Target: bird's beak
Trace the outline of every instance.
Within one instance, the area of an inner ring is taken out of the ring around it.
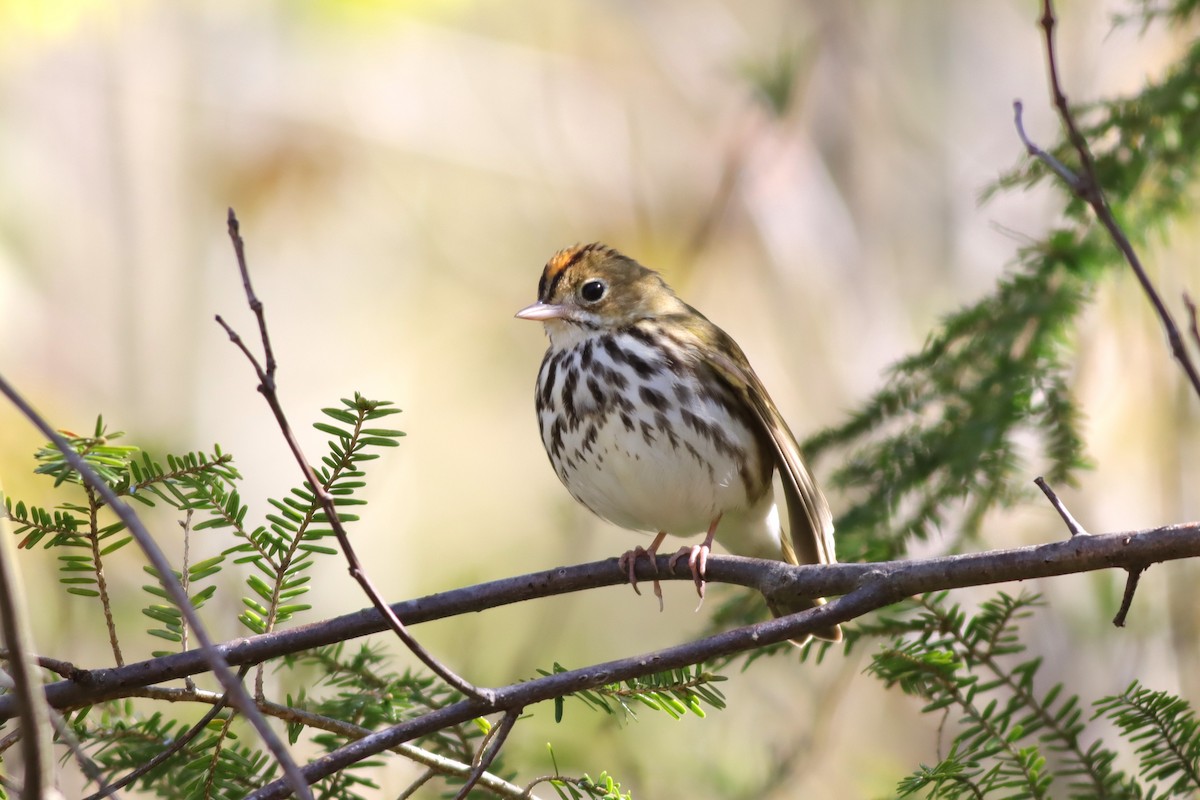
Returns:
[[[567,316],[569,312],[567,306],[537,302],[518,311],[514,316],[519,319],[538,321],[543,321],[563,318]]]

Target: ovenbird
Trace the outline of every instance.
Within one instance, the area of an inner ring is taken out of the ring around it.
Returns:
[[[520,319],[542,321],[550,342],[536,384],[536,407],[543,443],[556,473],[575,499],[597,515],[624,528],[656,533],[651,546],[627,551],[618,562],[637,592],[634,568],[637,557],[654,558],[666,535],[707,534],[702,544],[681,548],[669,564],[686,555],[701,598],[707,557],[714,539],[735,555],[776,559],[789,563],[834,563],[832,518],[826,500],[803,462],[796,440],[734,339],[681,300],[658,274],[599,242],[562,249],[546,263],[538,288],[538,301],[515,314]],[[773,497],[772,477],[779,470],[789,518],[790,535],[783,535]],[[797,612],[823,601],[807,601],[792,607],[768,603],[775,617]],[[815,635],[840,640],[840,629],[836,625]],[[654,589],[661,603],[661,589],[656,579]]]

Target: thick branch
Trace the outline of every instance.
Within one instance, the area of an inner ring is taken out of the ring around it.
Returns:
[[[497,689],[495,705],[486,709],[473,700],[460,702],[346,745],[304,766],[305,778],[314,782],[397,744],[492,711],[511,711],[553,698],[655,672],[675,669],[789,640],[848,621],[913,595],[932,591],[1115,567],[1138,569],[1155,562],[1200,555],[1200,524],[1187,524],[1142,532],[1074,537],[1068,541],[1018,549],[899,562],[795,566],[731,557],[714,558],[709,562],[707,578],[754,586],[780,597],[844,594],[841,598],[794,615],[739,628],[657,652],[560,673]],[[249,800],[268,800],[287,797],[288,787],[277,781],[247,796]],[[671,578],[684,579],[689,576],[674,574]]]
[[[707,573],[708,580],[746,586],[778,598],[797,598],[846,594],[860,586],[876,586],[891,599],[925,592],[1113,568],[1143,568],[1158,562],[1200,556],[1200,523],[1189,523],[1144,531],[1075,537],[1038,546],[917,560],[861,564],[787,566],[783,563],[727,556],[711,556]],[[612,559],[504,579],[397,603],[391,607],[407,626],[543,597],[625,583],[626,577]],[[194,650],[115,668],[79,672],[76,679],[56,682],[45,687],[49,703],[56,708],[72,708],[123,695],[142,687],[207,671],[209,667],[201,651]],[[253,663],[383,631],[387,627],[375,609],[366,610],[280,632],[232,640],[216,647],[232,665]],[[697,663],[765,644],[765,639],[739,639],[736,647],[716,637],[629,659],[640,664],[641,675],[667,668],[662,659],[679,651],[688,653],[681,665]],[[771,621],[785,639],[827,624],[849,620],[879,606],[860,608],[831,604],[815,612]],[[661,580],[692,580],[685,563],[672,573],[664,555],[657,560]],[[17,708],[12,697],[0,697],[0,720],[13,717]],[[475,715],[508,709],[498,701],[494,705],[475,703]],[[640,560],[636,571],[645,581],[655,577],[649,564]],[[737,631],[764,633],[757,625]],[[542,678],[522,685],[542,685]]]

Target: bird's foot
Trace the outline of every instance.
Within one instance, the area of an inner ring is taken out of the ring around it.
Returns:
[[[697,611],[703,603],[706,584],[705,580],[707,560],[711,548],[707,541],[701,544],[681,547],[669,560],[668,564],[673,572],[677,562],[686,555],[700,602],[697,607]]]
[[[619,569],[628,576],[628,581],[636,594],[641,595],[635,571],[637,559],[643,557],[648,559],[656,576],[658,572],[657,563],[657,549],[666,534],[660,533],[654,540],[649,548],[638,546],[623,553],[618,560]],[[653,592],[659,603],[660,612],[664,609],[664,604],[660,581],[655,577],[653,581]]]
[[[707,531],[705,540],[700,545],[684,546],[669,559],[668,566],[673,571],[678,560],[686,554],[688,558],[688,563],[700,601],[696,608],[696,612],[702,607],[705,596],[705,581],[707,561],[719,522],[722,515],[718,514],[711,522]]]

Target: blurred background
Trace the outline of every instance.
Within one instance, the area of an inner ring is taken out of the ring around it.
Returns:
[[[245,361],[212,319],[218,313],[255,338],[225,228],[226,207],[236,208],[279,360],[280,395],[313,460],[325,438],[309,427],[321,408],[355,392],[397,402],[408,438],[369,469],[368,505],[351,533],[375,581],[393,600],[618,553],[646,540],[594,519],[559,486],[539,442],[531,393],[545,342],[540,327],[512,319],[533,298],[542,264],[559,247],[599,239],[662,271],[678,292],[738,339],[800,437],[840,420],[879,383],[884,367],[919,346],[939,316],[984,294],[1024,245],[1057,220],[1056,195],[1009,193],[980,206],[979,192],[1024,155],[1012,125],[1012,100],[1024,99],[1029,135],[1048,145],[1059,131],[1048,102],[1036,2],[736,0],[345,2],[96,2],[92,0],[0,0],[0,369],[56,426],[89,433],[97,414],[153,453],[222,447],[236,456],[254,512],[300,480]],[[937,723],[863,674],[864,658],[829,657],[820,665],[765,659],[723,685],[731,706],[703,721],[646,713],[637,720],[602,718],[567,703],[567,725],[554,725],[551,706],[532,708],[506,745],[507,764],[525,780],[552,772],[547,740],[565,774],[611,772],[639,797],[883,797],[917,764],[937,759]],[[1079,331],[1078,392],[1095,467],[1063,498],[1090,531],[1125,530],[1194,518],[1196,413],[1135,282],[1122,274],[1105,285]],[[1028,626],[1047,663],[1043,676],[1092,697],[1119,692],[1133,678],[1196,698],[1194,567],[1175,563],[1148,572],[1126,630],[1109,627],[1123,576],[1091,575],[1029,584],[1052,601]],[[443,660],[478,684],[510,684],[557,662],[573,667],[679,643],[705,625],[686,583],[667,585],[665,613],[623,586],[449,621],[415,630]],[[1192,34],[1112,25],[1122,2],[1060,4],[1063,76],[1073,101],[1133,91],[1170,62]],[[91,667],[110,660],[92,604],[59,595],[55,560],[40,552],[24,560],[39,651]],[[0,405],[0,479],[13,497],[51,505],[50,481],[30,475],[40,436],[7,405]],[[1189,221],[1146,257],[1170,302],[1197,283],[1197,230]],[[119,623],[130,660],[160,646],[143,633],[140,557],[130,548],[110,565],[110,581],[127,590]],[[987,545],[1006,548],[1066,535],[1050,508],[1034,505],[991,522]],[[311,620],[366,606],[337,558],[319,565]],[[215,636],[238,636],[239,582],[206,608]],[[394,757],[377,779],[391,798],[419,773]],[[166,549],[178,553],[178,529],[168,516],[151,517]],[[230,544],[196,538],[202,552]],[[961,592],[964,604],[993,594]]]

